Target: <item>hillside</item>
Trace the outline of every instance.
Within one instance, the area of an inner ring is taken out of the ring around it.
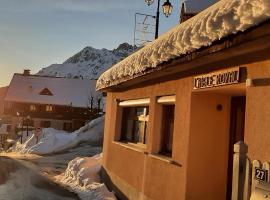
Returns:
[[[133,51],[133,46],[126,43],[124,43],[119,45],[116,49],[110,50],[104,48],[102,49],[96,49],[92,47],[86,47],[82,50],[73,56],[68,59],[62,64],[53,64],[41,70],[37,73],[38,75],[47,76],[63,77],[74,78],[79,78],[81,77],[89,79],[97,79],[102,72],[103,72],[132,53]]]

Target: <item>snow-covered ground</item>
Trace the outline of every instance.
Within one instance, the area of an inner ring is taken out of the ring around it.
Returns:
[[[0,156],[6,156],[15,159],[27,161],[35,164],[37,171],[71,191],[77,193],[80,199],[85,200],[99,200],[108,199],[106,200],[116,199],[113,193],[109,192],[105,185],[100,181],[99,172],[101,168],[102,153],[101,155],[102,148],[100,144],[103,136],[104,116],[92,121],[85,126],[72,133],[68,133],[61,131],[57,131],[53,129],[44,129],[41,135],[41,138],[37,144],[35,136],[30,132],[28,139],[24,133],[23,144],[20,144],[20,138],[17,143],[13,148],[13,151],[8,153],[0,153]]]
[[[0,200],[40,200],[44,199],[49,200],[79,200],[78,195],[68,190],[44,176],[40,175],[38,171],[35,170],[35,165],[26,161],[20,160],[11,159],[11,158],[0,157]]]
[[[72,191],[78,194],[79,198],[85,200],[93,199],[98,200],[112,200],[116,199],[113,193],[108,191],[107,187],[102,183],[100,183],[100,178],[98,174],[101,168],[102,154],[97,155],[92,157],[86,157],[82,158],[78,157],[73,160],[69,162],[68,166],[65,172],[57,177],[57,181],[67,187]]]
[[[50,128],[43,129],[40,135],[37,137],[30,131],[28,139],[25,132],[23,135],[23,143],[21,144],[19,138],[16,144],[12,147],[11,151],[23,153],[43,155],[61,152],[76,146],[80,143],[85,142],[101,143],[103,138],[104,116],[96,119],[90,122],[78,130],[71,133],[66,132],[57,130]]]

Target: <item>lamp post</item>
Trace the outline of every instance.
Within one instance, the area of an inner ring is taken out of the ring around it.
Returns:
[[[169,0],[166,0],[163,4],[162,6],[163,12],[166,17],[170,17],[169,16],[172,12],[173,7]],[[155,39],[159,38],[158,37],[159,25],[160,7],[160,0],[158,0],[156,15],[156,22],[155,35]],[[154,0],[145,0],[146,3],[149,7],[152,3],[153,5]]]
[[[25,125],[27,125],[26,129],[27,133],[27,138],[29,134],[28,135],[29,129],[29,125],[30,119],[31,119],[29,115],[27,117],[27,124]]]
[[[20,137],[20,141],[22,145],[23,133],[23,123],[24,119],[22,115],[22,119],[21,130],[21,134],[19,135]],[[19,119],[20,116],[20,113],[19,112],[16,113]]]

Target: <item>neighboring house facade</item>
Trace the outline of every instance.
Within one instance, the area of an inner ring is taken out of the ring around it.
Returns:
[[[94,89],[97,80],[75,79],[61,78],[32,75],[25,70],[24,74],[14,74],[4,99],[4,119],[13,125],[14,132],[16,127],[23,125],[24,126],[47,128],[50,127],[61,130],[72,131],[77,129],[84,125],[86,121],[90,120],[97,117],[102,107],[100,99],[101,97],[101,93],[96,93]]]
[[[11,126],[10,124],[6,124],[4,125],[2,124],[6,122],[1,118],[3,118],[4,106],[4,98],[6,94],[8,87],[3,87],[1,88],[0,89],[0,148],[3,147],[3,143],[7,138],[7,137],[11,130]]]
[[[180,14],[180,23],[182,23],[190,18],[194,16],[200,12],[214,4],[220,0],[187,0],[182,3]]]
[[[261,8],[255,10],[256,0],[247,0],[239,1],[221,0],[217,4],[178,26],[114,66],[100,76],[97,82],[97,89],[107,93],[106,100],[106,111],[103,152],[103,164],[102,177],[110,189],[114,190],[120,199],[191,200],[227,200],[231,199],[233,145],[237,142],[243,140],[248,146],[248,155],[251,160],[270,161],[270,139],[269,134],[270,110],[270,6],[268,1],[261,1]],[[224,31],[224,24],[231,28]],[[236,19],[238,23],[230,25]],[[246,9],[244,13],[239,12],[244,8]],[[208,36],[205,31],[208,27]]]
[[[0,119],[2,115],[4,110],[4,98],[6,94],[6,92],[8,88],[9,87],[4,87],[0,88]]]

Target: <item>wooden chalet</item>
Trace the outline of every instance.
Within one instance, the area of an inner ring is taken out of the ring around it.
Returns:
[[[96,81],[97,80],[75,79],[52,77],[48,77],[33,75],[26,71],[24,74],[14,74],[4,99],[4,120],[14,125],[13,126],[14,132],[17,126],[42,127],[46,128],[50,127],[61,130],[72,131],[77,129],[84,125],[85,122],[97,117],[102,107],[101,93],[96,93],[94,89]]]

